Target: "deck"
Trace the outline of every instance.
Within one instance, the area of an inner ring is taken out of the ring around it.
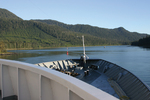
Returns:
[[[81,75],[82,73],[80,80],[81,80],[92,85],[93,86],[94,86],[99,89],[108,93],[118,98],[119,98],[119,97],[112,87],[110,85],[108,81],[108,77],[102,73],[99,72],[94,70],[90,70],[89,73],[90,74],[86,76],[85,77],[83,72],[85,71],[82,71]],[[77,70],[76,72],[78,72]]]
[[[106,75],[102,74],[98,77],[98,78],[91,83],[91,85],[92,85],[110,94],[118,98],[119,98],[119,97],[112,87],[110,85],[108,81],[107,82],[108,77]]]
[[[38,64],[38,65],[49,68],[53,68],[55,67],[50,67],[53,62],[53,66],[56,66],[56,68],[61,70],[62,69],[66,68],[65,70],[71,69],[70,68],[75,65],[83,66],[85,67],[81,70],[76,70],[76,72],[82,73],[77,78],[98,88],[102,91],[104,91],[115,97],[120,98],[122,99],[120,100],[150,100],[150,88],[141,80],[135,75],[129,71],[117,65],[107,61],[100,59],[90,59],[86,60],[86,64],[82,64],[84,63],[79,59],[70,59],[66,60],[63,60],[51,62],[42,63]],[[89,74],[88,75],[84,75],[84,71],[87,71],[85,70],[89,70]],[[70,64],[69,63],[71,63],[71,67]]]

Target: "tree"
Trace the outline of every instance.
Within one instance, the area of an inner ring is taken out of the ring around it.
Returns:
[[[0,42],[0,53],[5,53],[6,51],[5,45],[4,42]]]

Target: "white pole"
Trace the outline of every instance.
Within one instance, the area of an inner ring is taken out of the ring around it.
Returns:
[[[84,36],[82,36],[83,44],[83,53],[85,57],[85,49],[84,40]]]
[[[84,64],[86,63],[86,58],[85,49],[84,40],[84,36],[82,36],[83,44],[83,56]],[[85,66],[86,65],[84,65],[84,66]]]

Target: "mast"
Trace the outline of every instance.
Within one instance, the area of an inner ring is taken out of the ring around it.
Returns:
[[[86,57],[85,50],[84,40],[84,36],[82,36],[83,44],[83,53],[84,57]]]
[[[84,39],[84,35],[82,36],[83,46],[83,60],[84,64],[86,64],[86,61],[89,57],[85,54],[85,50]],[[85,66],[86,65],[84,65],[84,66]]]

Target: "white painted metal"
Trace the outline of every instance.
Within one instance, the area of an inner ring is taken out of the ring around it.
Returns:
[[[66,69],[68,70],[68,62],[67,64],[66,60],[61,61],[64,63]]]
[[[84,62],[86,62],[87,58],[89,58],[85,53],[85,47],[84,40],[84,36],[82,36],[83,46],[83,54]]]
[[[69,92],[70,94],[70,100],[85,100],[83,99],[76,94],[71,91]]]
[[[46,67],[42,64],[44,63],[39,63],[39,65],[42,67]]]
[[[62,69],[66,69],[65,68],[62,61],[58,61],[58,62],[60,65]]]
[[[41,67],[34,65],[26,63],[15,61],[0,59],[0,81],[2,97],[3,98],[8,96],[17,95],[18,99],[19,100],[118,100],[118,99],[105,92],[94,87],[86,83],[68,75],[64,74],[54,70],[48,69],[44,67]]]
[[[84,36],[82,36],[83,46],[83,54],[85,57],[85,49],[84,40]]]
[[[2,90],[2,86],[1,88],[2,84],[1,83],[2,82],[1,78],[2,80],[1,75],[2,77],[2,64],[0,64],[0,86],[0,90]]]

